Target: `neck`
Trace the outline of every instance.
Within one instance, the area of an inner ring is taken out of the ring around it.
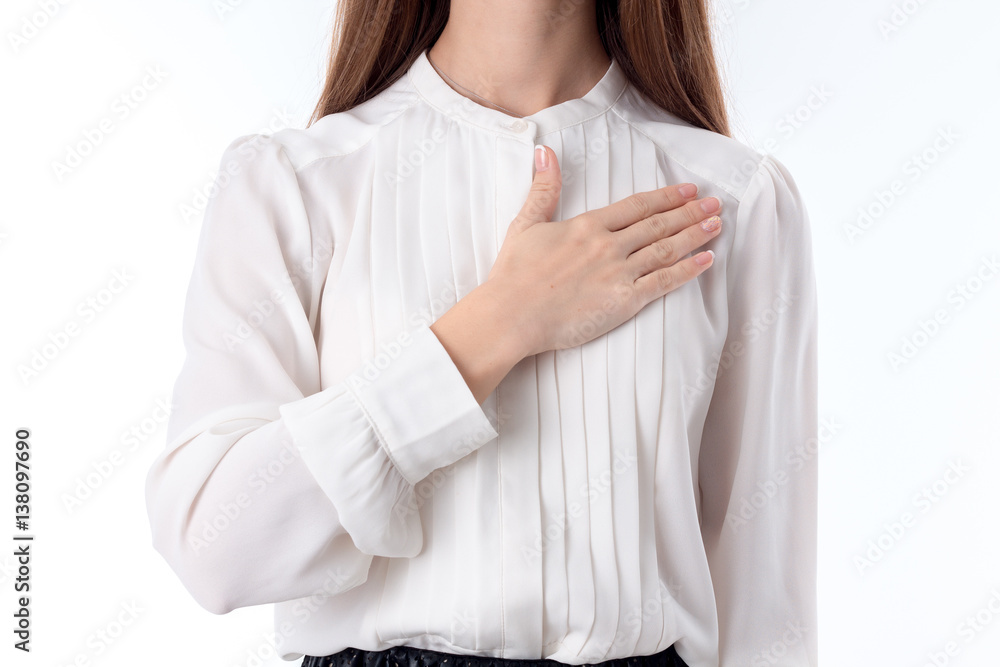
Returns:
[[[452,0],[448,21],[441,35],[428,52],[433,64],[461,86],[448,82],[457,92],[483,106],[489,106],[462,88],[467,88],[482,97],[518,115],[526,116],[568,100],[583,97],[606,73],[611,62],[601,43],[597,28],[595,0],[586,0],[572,4],[559,0]]]

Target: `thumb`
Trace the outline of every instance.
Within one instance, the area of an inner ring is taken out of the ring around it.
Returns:
[[[535,172],[527,198],[521,210],[510,226],[515,228],[518,232],[536,223],[551,221],[556,211],[561,190],[561,172],[553,150],[546,146],[536,145],[534,152],[534,160]]]

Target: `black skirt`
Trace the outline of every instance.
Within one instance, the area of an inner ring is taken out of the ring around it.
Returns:
[[[408,646],[396,646],[379,651],[370,651],[349,647],[337,653],[326,656],[304,656],[301,667],[561,667],[564,663],[548,659],[539,660],[500,658],[466,655],[458,655]],[[688,667],[676,652],[673,645],[657,654],[614,659],[598,663],[586,663],[603,667]]]

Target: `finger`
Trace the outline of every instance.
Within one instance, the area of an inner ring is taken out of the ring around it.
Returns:
[[[554,153],[551,148],[544,146],[536,146],[534,153],[535,172],[529,192],[524,204],[510,227],[516,231],[520,231],[534,223],[551,221],[556,211],[561,190],[561,171]]]
[[[633,280],[659,269],[673,265],[686,255],[706,243],[720,234],[722,221],[718,215],[702,219],[700,223],[691,225],[677,233],[658,240],[635,251],[626,258],[626,266]]]
[[[710,215],[718,212],[721,208],[721,200],[715,196],[693,201],[672,210],[658,213],[629,225],[615,234],[616,240],[627,254],[631,254],[660,240],[674,235],[704,220]]]
[[[674,209],[693,199],[697,194],[697,185],[692,183],[681,183],[653,190],[636,193],[590,213],[597,221],[610,231],[616,231],[657,213]],[[683,193],[682,188],[688,188]]]
[[[714,253],[710,250],[706,250],[668,267],[657,270],[647,274],[635,281],[635,286],[643,301],[643,307],[654,299],[676,289],[699,275],[714,264]],[[700,260],[705,260],[706,264],[699,264]]]

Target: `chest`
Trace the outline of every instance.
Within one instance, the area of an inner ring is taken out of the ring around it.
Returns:
[[[474,139],[481,143],[470,151],[467,141],[434,142],[432,133],[427,141],[409,150],[375,152],[347,234],[341,234],[321,301],[318,341],[325,385],[339,380],[362,364],[382,359],[389,363],[400,336],[418,326],[432,323],[487,278],[510,224],[524,204],[533,180],[533,144],[502,137]],[[709,280],[695,280],[653,301],[626,323],[576,348],[546,352],[521,361],[501,383],[497,395],[535,396],[534,407],[582,405],[585,413],[619,412],[619,419],[655,420],[666,400],[695,412],[712,394],[714,353],[724,344],[724,297]],[[638,191],[660,187],[669,176],[661,173],[654,153],[633,155],[626,170],[611,144],[587,140],[581,127],[579,137],[565,136],[557,152],[563,180],[556,220],[562,220],[612,203]]]

